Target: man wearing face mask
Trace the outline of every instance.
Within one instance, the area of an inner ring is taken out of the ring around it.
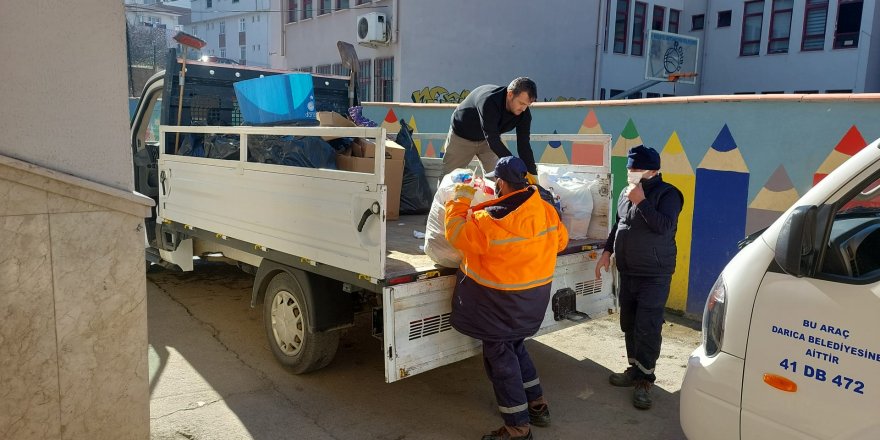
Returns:
[[[608,238],[602,255],[595,269],[597,278],[609,270],[611,254],[616,254],[616,263],[620,276],[619,300],[621,329],[624,333],[629,366],[624,372],[611,374],[609,380],[612,385],[622,387],[634,387],[632,399],[635,408],[650,409],[653,401],[649,391],[656,378],[654,371],[661,347],[661,331],[664,320],[664,307],[669,295],[670,283],[675,269],[677,252],[675,240],[678,217],[683,207],[683,194],[671,184],[664,182],[660,173],[660,155],[656,150],[640,145],[628,151],[627,176],[629,186],[621,192],[617,212],[617,220]]]
[[[534,185],[537,171],[533,153],[530,143],[530,128],[532,118],[529,107],[537,98],[537,89],[534,81],[526,77],[520,77],[513,80],[508,86],[482,85],[474,88],[452,113],[450,128],[444,145],[443,166],[443,176],[458,168],[466,168],[476,155],[485,171],[493,170],[498,158],[512,155],[501,139],[501,134],[515,129],[518,155],[525,163],[528,171],[527,180]]]
[[[504,424],[499,430],[483,436],[483,440],[532,440],[531,426],[549,426],[550,415],[537,372],[523,341],[537,332],[547,310],[557,254],[567,246],[568,234],[554,207],[542,200],[536,188],[527,184],[525,163],[515,155],[500,158],[493,171],[486,176],[495,179],[498,198],[470,208],[470,204],[475,192],[473,185],[456,184],[454,199],[446,203],[445,234],[450,244],[461,252],[462,257],[453,294],[450,323],[459,332],[482,341],[485,371],[492,384]]]

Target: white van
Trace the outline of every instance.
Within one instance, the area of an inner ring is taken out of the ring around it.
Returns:
[[[681,392],[680,412],[682,429],[689,439],[880,439],[880,139],[866,147],[817,184],[771,226],[742,249],[725,268],[710,292],[703,316],[703,343],[691,354]]]

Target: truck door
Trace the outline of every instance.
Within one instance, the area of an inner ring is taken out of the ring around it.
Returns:
[[[853,181],[858,182],[852,190],[843,189],[815,211],[819,213],[812,230],[816,244],[796,249],[815,249],[815,261],[801,278],[783,272],[777,265],[771,265],[758,290],[749,332],[742,389],[741,439],[831,438],[840,439],[876,439],[880,428],[880,339],[880,192],[880,163],[874,163]]]

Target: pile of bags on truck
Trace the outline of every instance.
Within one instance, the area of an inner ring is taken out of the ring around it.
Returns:
[[[606,177],[590,179],[579,173],[565,172],[563,168],[538,164],[538,183],[544,200],[556,206],[562,221],[568,231],[570,239],[606,239],[608,232],[608,225],[610,180]],[[476,187],[477,191],[471,205],[473,206],[495,198],[494,183],[475,176],[475,171],[467,169],[457,169],[443,177],[435,194],[427,220],[424,247],[425,252],[436,264],[446,267],[458,267],[461,261],[461,254],[449,244],[445,237],[445,204],[453,197],[455,185],[459,183],[470,183]]]

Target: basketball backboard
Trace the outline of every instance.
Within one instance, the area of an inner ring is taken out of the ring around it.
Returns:
[[[649,34],[648,45],[648,55],[646,59],[646,65],[645,80],[676,81],[683,83],[694,84],[696,79],[699,49],[699,38],[652,30]]]

